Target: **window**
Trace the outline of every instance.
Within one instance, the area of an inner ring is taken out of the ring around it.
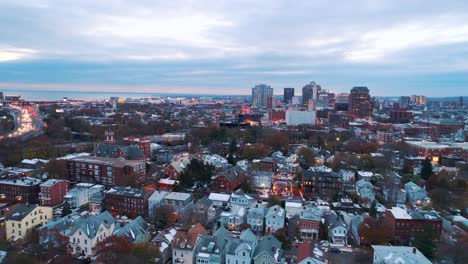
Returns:
[[[21,229],[19,232],[19,236],[23,235],[22,234]]]
[[[245,258],[245,252],[242,252],[242,254]]]

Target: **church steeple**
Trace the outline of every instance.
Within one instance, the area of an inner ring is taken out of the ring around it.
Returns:
[[[115,144],[114,133],[113,129],[110,126],[106,129],[105,134],[105,143],[110,144]]]

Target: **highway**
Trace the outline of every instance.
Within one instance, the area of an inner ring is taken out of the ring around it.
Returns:
[[[30,106],[21,106],[10,105],[10,111],[14,118],[15,122],[15,126],[14,130],[4,136],[0,136],[0,140],[4,138],[14,138],[18,139],[23,140],[40,135],[44,132],[44,124],[37,110]]]

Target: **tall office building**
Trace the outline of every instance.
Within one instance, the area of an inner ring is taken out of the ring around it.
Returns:
[[[355,114],[360,117],[364,117],[371,116],[372,114],[373,109],[372,108],[372,104],[370,98],[369,89],[366,87],[353,87],[350,92],[349,99],[349,110]]]
[[[294,90],[295,92],[294,88],[284,88],[284,98],[283,102],[286,104],[290,104],[292,101],[293,96],[294,98]]]
[[[0,92],[0,101],[4,100],[4,96],[3,92]]]
[[[399,102],[400,107],[404,108],[408,107],[411,101],[411,97],[407,96],[401,96]]]
[[[252,106],[255,108],[264,108],[271,109],[273,105],[273,88],[268,85],[264,84],[258,84],[252,88]]]
[[[310,100],[314,100],[313,101],[317,100],[318,92],[319,91],[321,90],[321,86],[315,83],[316,82],[312,82],[309,84],[305,85],[302,89],[302,102],[303,106],[307,107]]]

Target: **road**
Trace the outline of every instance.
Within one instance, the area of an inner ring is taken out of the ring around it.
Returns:
[[[28,106],[23,107],[11,105],[10,110],[11,114],[14,116],[15,126],[14,130],[4,136],[4,138],[14,138],[18,139],[23,140],[40,135],[44,132],[44,124],[37,110],[32,107]],[[2,138],[0,136],[0,141]]]

